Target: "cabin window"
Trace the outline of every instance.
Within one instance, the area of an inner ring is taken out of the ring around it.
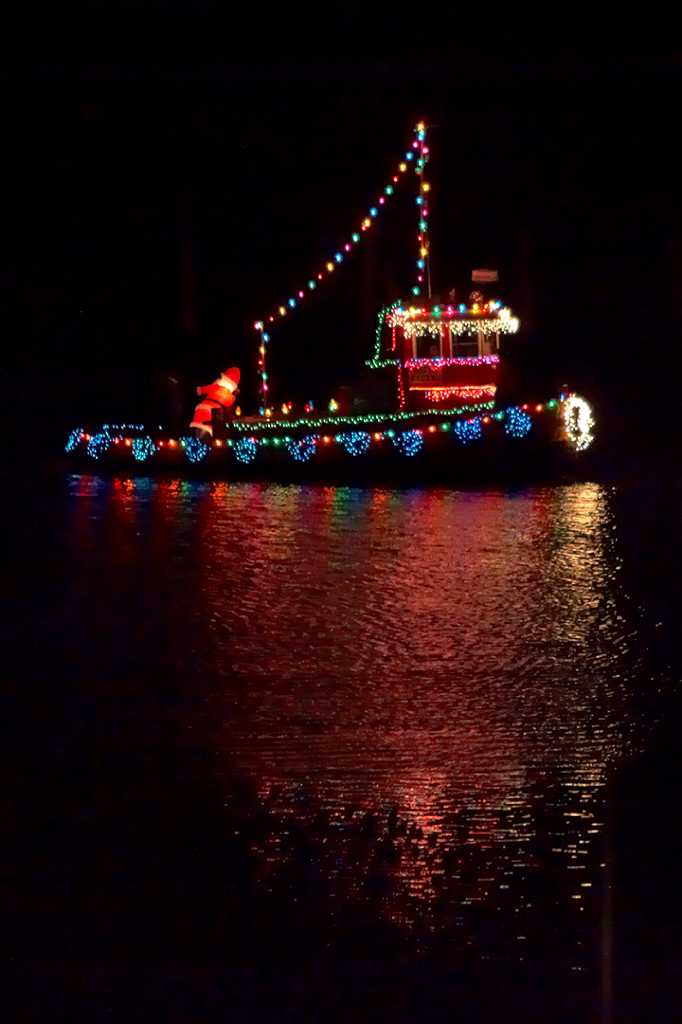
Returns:
[[[441,339],[440,334],[436,335],[426,332],[416,333],[414,341],[415,357],[423,359],[437,358],[441,356]]]
[[[497,353],[498,349],[498,343],[499,335],[497,334],[481,335],[480,355],[493,355]]]
[[[460,335],[452,333],[451,336],[452,352],[454,357],[474,357],[479,355],[479,336],[474,334]]]

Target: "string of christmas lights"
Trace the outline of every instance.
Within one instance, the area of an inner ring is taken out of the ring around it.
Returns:
[[[445,367],[456,366],[467,366],[474,367],[498,365],[500,361],[498,354],[466,357],[447,357],[411,358],[405,361],[404,366],[409,369],[431,369],[435,371]]]
[[[415,164],[415,172],[421,180],[416,200],[418,216],[418,250],[416,283],[412,289],[412,294],[416,297],[422,293],[426,281],[427,296],[431,296],[431,290],[429,256],[430,248],[428,230],[428,197],[431,186],[423,177],[429,157],[429,150],[426,140],[426,125],[420,121],[415,127],[415,138],[411,146],[418,154]]]
[[[269,326],[296,310],[317,287],[331,276],[335,270],[354,250],[392,196],[412,164],[418,176],[422,174],[428,158],[428,148],[425,143],[426,131],[424,123],[420,121],[414,129],[415,139],[389,181],[358,226],[323,265],[308,278],[307,282],[268,314],[253,324],[259,337],[258,356],[258,367],[260,383],[260,398],[259,415],[264,416],[268,405],[269,389],[267,370],[267,346],[270,340]],[[417,201],[421,211],[419,240],[420,241],[420,261],[428,260],[427,210],[423,199],[431,186],[422,181]],[[423,280],[423,266],[417,278]],[[415,150],[419,154],[415,162]],[[424,265],[428,275],[428,264]]]
[[[411,391],[423,392],[426,400],[437,402],[447,401],[454,398],[462,400],[477,401],[494,398],[497,389],[495,385],[455,385],[443,387],[432,387],[410,386]]]
[[[93,459],[99,459],[113,447],[130,448],[135,461],[144,461],[166,446],[171,450],[181,448],[190,463],[196,464],[204,460],[213,448],[230,447],[237,462],[247,464],[253,462],[260,447],[284,447],[294,461],[307,462],[322,447],[337,443],[352,457],[366,455],[372,443],[390,440],[401,454],[411,457],[423,449],[425,435],[451,431],[457,440],[465,445],[482,439],[484,426],[496,421],[502,424],[504,432],[510,438],[521,439],[527,436],[532,427],[532,414],[558,409],[568,442],[577,451],[584,451],[594,439],[594,417],[590,406],[584,399],[571,395],[532,406],[515,406],[467,418],[453,418],[452,410],[447,411],[447,417],[425,427],[411,427],[404,431],[387,430],[371,432],[359,430],[344,431],[329,435],[309,434],[302,437],[284,436],[251,436],[225,440],[215,439],[212,446],[194,437],[155,440],[149,435],[128,438],[112,434],[108,425],[91,435],[79,428],[70,432],[64,450],[71,455],[82,450]],[[337,418],[333,422],[337,426],[343,419]],[[253,430],[260,424],[250,424]],[[136,424],[135,430],[144,429]],[[393,420],[400,418],[394,413]]]

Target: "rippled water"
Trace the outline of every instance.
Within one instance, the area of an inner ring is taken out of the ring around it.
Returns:
[[[618,764],[643,746],[657,714],[655,695],[662,686],[648,661],[647,625],[627,589],[611,488],[591,483],[517,491],[377,490],[71,477],[53,522],[54,537],[42,587],[43,644],[68,672],[95,701],[94,730],[130,758],[158,743],[157,707],[172,707],[173,731],[162,742],[194,751],[216,791],[231,843],[243,839],[251,897],[275,920],[287,903],[312,903],[325,938],[354,912],[415,937],[421,949],[444,940],[449,956],[510,963],[542,958],[568,972],[590,972],[606,954],[602,923],[608,903],[609,812],[604,790]],[[220,846],[194,822],[192,843],[217,849],[213,877],[221,880]],[[136,755],[130,793],[148,784]],[[241,885],[230,862],[231,885]],[[217,896],[211,912],[223,913]]]
[[[408,492],[136,481],[70,478],[70,549],[79,566],[72,602],[60,610],[69,620],[83,600],[93,601],[103,656],[116,658],[123,624],[142,656],[170,666],[182,665],[195,677],[202,721],[219,775],[238,774],[252,781],[261,800],[284,820],[325,818],[324,866],[344,899],[365,899],[373,874],[379,879],[381,912],[394,920],[459,926],[465,941],[487,945],[466,918],[471,906],[501,915],[494,945],[523,944],[528,927],[541,928],[533,889],[550,877],[570,929],[599,886],[600,861],[594,850],[604,822],[599,797],[611,767],[647,727],[632,711],[633,687],[642,685],[640,639],[626,612],[608,493],[600,484],[583,484],[511,493]],[[282,834],[268,834],[260,852],[274,874],[287,853]],[[579,967],[579,946],[570,951]],[[359,849],[357,833],[369,840]]]

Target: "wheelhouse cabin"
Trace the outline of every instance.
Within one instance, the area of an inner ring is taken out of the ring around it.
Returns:
[[[394,304],[387,312],[382,340],[382,356],[397,366],[400,407],[410,409],[430,408],[440,403],[457,404],[478,403],[494,399],[497,387],[501,335],[516,333],[520,321],[498,301],[475,301],[473,296],[470,306],[432,303],[427,308]]]

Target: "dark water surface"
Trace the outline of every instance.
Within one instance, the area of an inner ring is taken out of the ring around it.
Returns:
[[[676,566],[663,556],[652,581],[650,549],[632,542],[645,528],[649,545],[657,524],[616,488],[590,482],[512,492],[291,487],[69,476],[15,528],[17,626],[12,635],[12,689],[24,721],[10,733],[13,773],[20,781],[12,848],[24,886],[8,882],[8,957],[25,969],[27,1011],[47,975],[58,987],[65,1017],[116,1015],[135,971],[144,975],[139,1019],[195,1020],[210,1012],[262,1014],[263,1019],[392,1018],[470,1011],[475,1020],[512,997],[538,1019],[621,1020],[618,973],[640,958],[632,945],[619,954],[617,851],[640,831],[629,816],[623,840],[613,786],[653,745],[676,692],[676,673],[664,641],[676,602]],[[636,880],[634,904],[648,887]]]

